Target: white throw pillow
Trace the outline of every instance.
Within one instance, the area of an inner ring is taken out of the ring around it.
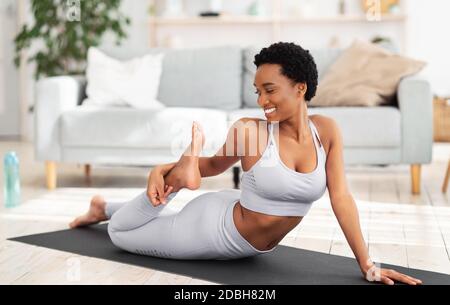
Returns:
[[[122,61],[109,57],[97,48],[91,46],[88,51],[87,70],[86,69],[87,86],[86,90],[87,98],[83,101],[83,105],[88,106],[129,106],[137,108],[143,108],[158,109],[166,107],[157,98],[164,54],[160,53],[155,55],[150,54],[137,58],[126,61]]]

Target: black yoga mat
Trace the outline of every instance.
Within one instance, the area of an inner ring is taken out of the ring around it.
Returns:
[[[175,260],[132,254],[115,247],[112,243],[107,233],[107,223],[94,226],[19,237],[10,240],[63,251],[134,265],[187,276],[221,284],[249,285],[254,284],[272,284],[276,285],[291,284],[350,284],[354,285],[373,284],[364,280],[355,259],[311,251],[280,245],[272,252],[254,257],[250,257],[242,259],[222,261],[212,260]],[[398,271],[420,279],[426,284],[450,285],[450,275],[390,265],[382,264],[382,268],[392,268]]]

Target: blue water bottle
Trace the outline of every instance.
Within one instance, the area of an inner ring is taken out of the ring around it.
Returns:
[[[15,151],[11,151],[6,153],[4,157],[4,203],[7,208],[18,206],[20,202],[20,185],[19,164],[19,160]]]

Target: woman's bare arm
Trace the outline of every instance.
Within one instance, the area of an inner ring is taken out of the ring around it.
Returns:
[[[240,149],[239,145],[248,140],[245,138],[249,133],[243,133],[243,128],[245,128],[245,122],[249,119],[243,118],[233,123],[231,127],[229,128],[225,142],[222,146],[216,153],[214,156],[208,158],[207,162],[205,161],[208,165],[205,165],[204,168],[200,165],[200,170],[202,174],[202,177],[214,176],[218,175],[222,173],[228,169],[240,160],[241,156],[239,155]],[[238,138],[244,136],[243,140]]]
[[[200,157],[199,160],[199,169],[202,177],[208,177],[217,175],[223,172],[219,166],[219,169],[215,167],[213,162],[221,162],[217,160],[215,156],[211,156],[213,157]],[[152,170],[159,172],[162,176],[166,176],[175,166],[178,162],[173,162],[171,163],[163,164],[155,166]],[[219,164],[221,163],[216,163]]]
[[[154,171],[158,172],[163,176],[165,176],[177,163],[178,162],[173,162],[165,164],[157,165],[151,170]]]
[[[211,157],[199,157],[198,162],[200,177],[207,177],[219,175],[230,167],[240,159],[239,153],[243,147],[238,147],[239,143],[247,143],[248,139],[247,122],[255,119],[244,118],[237,121],[231,126],[227,135],[227,139],[223,145],[215,155]],[[155,205],[165,201],[165,198],[170,192],[178,190],[183,183],[176,183],[182,181],[178,178],[184,173],[177,172],[174,177],[169,176],[173,169],[180,169],[181,167],[175,167],[179,161],[155,166],[149,175],[148,181],[147,192],[149,197]],[[239,142],[238,137],[244,137]]]
[[[377,268],[371,260],[361,230],[358,211],[355,201],[349,191],[347,184],[344,170],[343,149],[342,137],[338,126],[332,118],[322,117],[320,119],[330,135],[330,147],[328,152],[326,165],[327,183],[331,204],[340,226],[353,252],[363,274],[367,280],[374,281],[380,281],[386,284],[393,284],[395,280],[413,285],[422,283],[421,281],[400,273],[394,270]]]
[[[244,119],[237,120],[229,129],[225,142],[215,155],[210,157],[200,157],[198,161],[200,173],[202,177],[210,177],[219,175],[228,169],[240,159],[238,155],[239,150],[238,146],[241,141],[238,141],[238,137],[241,132],[242,126],[245,126],[245,121],[249,119],[242,118]],[[168,164],[157,165],[153,170],[159,171],[163,176],[167,175],[170,171],[178,162],[166,163]]]

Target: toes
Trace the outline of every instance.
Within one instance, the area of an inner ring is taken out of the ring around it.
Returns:
[[[94,195],[91,200],[92,201],[90,202],[95,204],[103,202],[104,200],[103,196],[99,195]]]
[[[69,223],[69,227],[73,229],[74,228],[77,226],[77,220],[76,219],[74,220],[73,221]]]
[[[198,131],[203,134],[203,129],[201,125],[200,124],[196,122],[196,126]]]
[[[193,131],[193,135],[201,135],[203,134],[203,130],[201,126],[198,122],[194,121],[193,120],[192,131]]]
[[[193,121],[192,132],[192,139],[200,140],[201,138],[201,143],[203,147],[205,140],[205,138],[202,126],[197,122],[195,121]]]

